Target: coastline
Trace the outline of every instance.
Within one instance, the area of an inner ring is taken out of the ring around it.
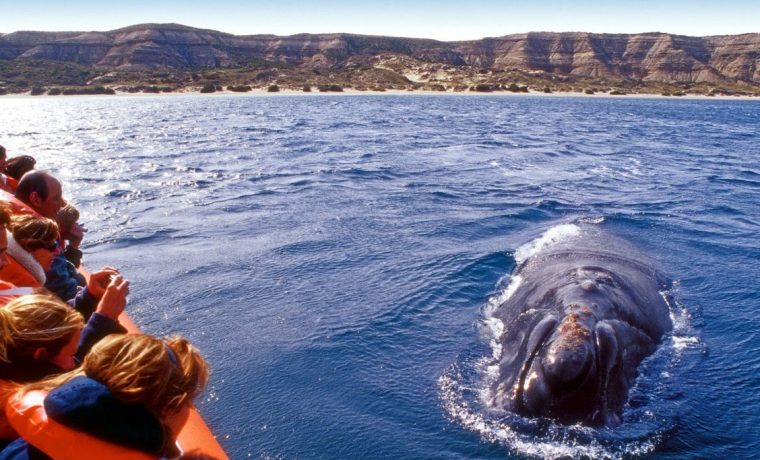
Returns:
[[[648,99],[693,100],[737,100],[760,101],[760,96],[732,95],[709,95],[688,94],[680,96],[669,96],[652,93],[612,94],[600,92],[589,94],[577,92],[557,92],[547,93],[539,91],[520,92],[500,91],[485,92],[469,91],[460,92],[448,91],[411,90],[362,91],[348,88],[342,91],[324,92],[316,91],[306,92],[301,90],[281,89],[276,92],[270,92],[262,88],[256,88],[246,92],[237,92],[225,90],[208,93],[201,93],[197,90],[155,93],[133,92],[117,92],[113,94],[77,95],[33,95],[29,93],[7,94],[0,97],[0,101],[18,99],[46,99],[97,98],[156,98],[179,97],[279,97],[286,96],[290,97],[311,96],[329,97],[340,96],[434,96],[485,97],[491,96],[502,97],[536,97],[559,98],[565,97],[584,98]]]

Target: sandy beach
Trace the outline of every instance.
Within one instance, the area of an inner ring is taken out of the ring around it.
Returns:
[[[118,98],[131,97],[153,98],[158,97],[209,97],[230,96],[241,97],[322,96],[326,97],[345,96],[432,96],[487,97],[491,96],[504,97],[539,97],[556,98],[560,97],[595,98],[633,98],[642,99],[737,100],[760,101],[760,97],[754,96],[741,96],[719,95],[712,96],[691,94],[680,96],[665,96],[661,94],[643,93],[616,95],[600,92],[589,94],[578,92],[557,92],[547,93],[539,91],[520,92],[500,91],[486,92],[468,91],[464,92],[442,91],[412,90],[361,91],[347,88],[339,92],[321,92],[315,89],[310,92],[300,90],[284,89],[274,92],[270,92],[263,88],[255,88],[248,92],[236,92],[225,90],[208,93],[200,93],[198,88],[194,88],[174,92],[150,93],[134,92],[117,92],[111,95],[37,95],[33,96],[29,93],[9,94],[0,97],[0,101],[14,99],[38,98],[43,99],[58,98],[62,99],[86,97],[114,97]]]

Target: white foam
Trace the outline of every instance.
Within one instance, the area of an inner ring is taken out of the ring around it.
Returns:
[[[529,258],[550,247],[556,244],[576,236],[581,232],[580,227],[574,224],[562,224],[551,228],[540,237],[526,244],[521,246],[516,250],[514,258],[518,264],[522,263]]]

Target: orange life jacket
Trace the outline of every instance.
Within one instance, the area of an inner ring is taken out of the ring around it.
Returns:
[[[12,256],[8,254],[8,264],[0,270],[0,280],[21,287],[27,287],[38,288],[43,286],[40,283],[32,274],[28,269],[21,264]]]
[[[33,294],[34,292],[34,288],[26,287],[18,287],[11,283],[1,280],[0,281],[0,307],[5,305],[14,299],[24,295]]]
[[[45,411],[43,403],[47,393],[43,391],[32,391],[25,393],[18,392],[9,397],[5,407],[5,412],[10,426],[26,441],[49,456],[57,460],[101,460],[105,459],[116,460],[139,460],[156,459],[159,458],[138,450],[132,449],[102,440],[91,435],[72,429],[49,418]]]
[[[0,173],[0,189],[4,190],[10,193],[14,193],[18,186],[18,181],[11,177],[4,174]]]
[[[19,200],[11,193],[5,190],[0,189],[0,201],[3,201],[9,204],[11,208],[11,212],[15,215],[23,214],[27,214],[40,215],[35,211],[31,207]]]

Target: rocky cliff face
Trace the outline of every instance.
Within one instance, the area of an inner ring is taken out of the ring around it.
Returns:
[[[173,24],[145,24],[107,32],[64,32],[60,33],[18,32],[0,36],[0,60],[14,60],[31,58],[75,63],[106,69],[143,70],[232,67],[249,65],[253,62],[286,65],[317,69],[376,63],[379,56],[411,59],[422,64],[437,64],[495,70],[516,70],[566,76],[659,82],[707,83],[732,82],[760,84],[760,34],[705,37],[690,37],[656,33],[630,35],[577,33],[529,33],[465,42],[441,42],[429,40],[341,34],[299,35],[284,37],[265,35],[239,36]]]

